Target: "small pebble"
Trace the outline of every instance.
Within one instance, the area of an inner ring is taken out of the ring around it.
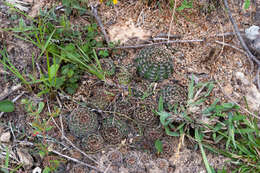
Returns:
[[[10,132],[4,132],[6,133],[2,133],[0,139],[1,142],[5,142],[6,143],[10,142],[11,136]]]

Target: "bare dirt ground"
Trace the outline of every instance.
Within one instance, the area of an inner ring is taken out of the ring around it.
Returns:
[[[111,40],[116,41],[120,40],[122,46],[137,45],[146,43],[155,43],[162,40],[155,40],[157,35],[176,36],[181,40],[205,40],[201,42],[173,43],[168,45],[169,49],[173,50],[174,62],[174,71],[170,79],[158,84],[159,87],[174,80],[178,80],[180,84],[187,87],[193,73],[196,82],[216,81],[216,85],[208,103],[209,105],[217,98],[221,98],[221,101],[235,101],[245,108],[244,96],[248,97],[248,106],[251,112],[260,111],[259,92],[256,87],[255,79],[256,73],[249,60],[242,52],[238,41],[234,35],[227,35],[223,33],[233,32],[232,26],[223,8],[223,4],[218,4],[218,8],[211,9],[201,2],[194,2],[193,8],[184,10],[180,12],[175,10],[173,18],[173,9],[165,3],[160,3],[160,8],[155,4],[145,5],[140,1],[128,0],[130,1],[120,1],[114,6],[109,6],[104,3],[99,6],[98,12]],[[169,172],[180,173],[187,172],[191,173],[206,172],[200,151],[195,149],[194,143],[187,138],[175,137],[169,137],[162,131],[156,129],[153,135],[158,135],[164,142],[164,152],[158,155],[151,145],[152,139],[148,138],[139,140],[136,129],[129,130],[127,138],[113,144],[95,142],[90,144],[98,148],[93,152],[83,154],[74,147],[69,147],[68,141],[64,139],[59,128],[61,125],[59,117],[50,123],[55,127],[45,134],[48,138],[44,139],[39,135],[37,139],[31,126],[32,118],[28,116],[23,106],[20,102],[21,98],[26,98],[38,99],[34,93],[28,92],[27,88],[18,86],[18,90],[6,96],[10,100],[23,93],[20,99],[15,102],[16,110],[11,113],[5,113],[0,118],[0,137],[8,131],[12,138],[0,144],[3,151],[6,145],[12,150],[12,159],[15,164],[22,160],[25,166],[23,168],[19,168],[17,172],[29,172],[38,167],[43,168],[50,164],[49,160],[57,159],[61,161],[63,167],[59,172],[96,172],[91,168],[87,168],[68,158],[74,158],[106,172]],[[72,111],[78,106],[72,100],[87,102],[94,99],[98,105],[106,98],[106,102],[117,103],[120,111],[136,111],[135,107],[128,109],[128,105],[120,104],[124,101],[114,101],[115,97],[108,97],[104,90],[116,95],[128,96],[126,92],[116,87],[109,87],[102,84],[94,77],[87,74],[82,78],[80,87],[72,99],[61,98],[61,103],[51,101],[46,97],[39,99],[49,104],[50,109],[59,104],[63,105],[62,115],[64,123],[68,112]],[[0,31],[0,47],[6,44],[9,57],[19,71],[32,71],[31,61],[32,53],[39,54],[39,50],[32,45],[16,38],[9,33]],[[233,15],[241,31],[260,21],[255,14],[256,9],[252,7],[248,10],[243,10],[243,4],[239,1],[232,1],[230,5]],[[20,83],[11,73],[0,65],[0,96],[1,100],[12,87]],[[119,50],[119,54],[125,52],[127,56],[117,59],[114,52],[111,55],[115,64],[127,67],[131,67],[133,60],[140,49],[139,48]],[[58,153],[45,157],[41,157],[35,147],[36,141],[45,143],[53,150],[58,151],[69,157],[64,159]],[[225,157],[207,152],[208,162],[216,169],[220,169],[224,166],[231,168]],[[0,28],[14,27],[18,21],[5,15],[4,6],[0,3]],[[72,135],[65,122],[63,127],[65,135],[74,145],[80,148],[84,148],[77,137]],[[75,24],[85,23],[84,16],[77,17],[71,17],[71,22]],[[130,69],[128,73],[135,77],[135,69]],[[115,75],[111,81],[119,81],[120,76]],[[225,46],[218,42],[224,42],[236,47]],[[49,110],[46,109],[42,116],[47,116]],[[138,79],[134,79],[134,84],[138,83]],[[92,161],[87,157],[91,157],[95,161]],[[111,165],[111,160],[116,163]],[[101,117],[106,118],[107,114]],[[1,162],[4,163],[4,157]],[[18,153],[19,157],[14,153]]]

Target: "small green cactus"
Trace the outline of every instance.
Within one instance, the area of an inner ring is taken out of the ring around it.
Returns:
[[[98,126],[98,124],[97,115],[93,112],[92,112],[87,109],[85,109],[81,108],[73,112],[72,113],[68,119],[68,126],[71,133],[77,137],[81,137],[88,136],[90,133],[95,132]]]
[[[109,117],[104,120],[102,124],[102,128],[101,133],[104,139],[111,144],[116,144],[121,142],[121,140],[127,136],[129,130],[127,125],[124,121]]]
[[[172,57],[168,50],[164,48],[160,47],[149,47],[141,50],[137,56],[135,60],[137,68],[137,71],[138,75],[142,77],[151,81],[161,81],[161,80],[169,78],[173,71],[173,66]]]
[[[82,141],[81,146],[82,144],[82,148],[84,148],[88,151],[91,152],[95,152],[101,150],[104,146],[104,141],[103,137],[99,134],[95,134],[93,133],[89,135],[88,136],[83,138]]]
[[[114,165],[121,166],[121,165],[123,161],[123,155],[119,150],[115,149],[115,150],[110,151],[107,153],[107,157],[108,161]]]
[[[180,106],[185,106],[185,105],[187,101],[188,93],[187,89],[181,85],[177,83],[175,83],[173,84],[164,86],[159,92],[158,99],[158,101],[160,97],[162,97],[164,105],[164,109],[168,110],[172,110],[173,109],[175,105]]]
[[[101,67],[105,74],[109,76],[111,76],[115,74],[115,68],[116,70],[115,65],[113,61],[114,60],[112,60],[108,58],[102,58],[104,59],[100,59],[100,61]]]
[[[155,108],[150,104],[145,103],[141,102],[138,102],[136,106],[136,108],[133,114],[133,118],[136,122],[141,124],[144,125],[151,126],[156,124],[157,121],[158,123],[158,118],[153,111]]]
[[[140,159],[138,153],[134,151],[130,151],[132,152],[128,152],[124,159],[124,163],[126,168],[129,169],[130,172],[134,172],[138,170],[140,170],[140,168],[138,164]]]

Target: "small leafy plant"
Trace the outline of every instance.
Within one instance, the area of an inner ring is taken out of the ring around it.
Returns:
[[[15,108],[14,105],[14,103],[8,100],[4,100],[0,101],[0,112],[13,112]]]
[[[220,103],[220,99],[216,99],[212,104],[201,110],[200,105],[204,104],[213,89],[214,85],[212,82],[200,83],[194,86],[194,80],[190,81],[188,99],[186,107],[181,109],[183,111],[175,112],[183,117],[182,121],[176,123],[176,117],[174,116],[174,112],[167,112],[163,110],[163,102],[160,97],[157,114],[160,116],[160,123],[164,126],[166,134],[172,136],[180,136],[181,133],[192,138],[193,134],[189,133],[192,128],[195,132],[194,139],[197,143],[200,149],[206,169],[208,173],[215,173],[215,170],[209,165],[204,148],[205,148],[215,153],[223,155],[230,159],[230,162],[235,164],[237,167],[233,172],[256,172],[260,171],[260,159],[257,148],[260,148],[260,134],[256,119],[240,113],[240,107],[233,103]],[[208,142],[210,138],[214,144],[225,143],[225,148],[218,148],[217,147]],[[197,121],[195,116],[203,116],[206,121]],[[176,124],[178,124],[176,128]],[[203,139],[207,138],[207,140]]]

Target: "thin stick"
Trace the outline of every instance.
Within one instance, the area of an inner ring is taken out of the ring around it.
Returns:
[[[19,84],[15,86],[12,86],[10,90],[5,92],[5,90],[0,96],[0,101],[4,99],[14,92],[15,91],[16,91],[22,88],[22,86],[23,85]]]
[[[13,130],[11,123],[9,122],[10,129],[14,139],[14,143],[16,141],[16,137]]]
[[[101,50],[116,49],[129,49],[140,48],[152,46],[164,44],[180,43],[187,43],[198,42],[202,42],[206,40],[200,39],[196,39],[194,40],[176,40],[166,41],[155,43],[146,44],[142,44],[130,46],[121,46],[113,48],[105,47],[101,48],[97,48],[97,50]]]
[[[259,66],[257,72],[256,76],[257,80],[258,88],[260,91],[259,85],[260,87],[260,81],[259,76],[260,78],[259,74],[260,76],[260,68]]]
[[[174,6],[172,15],[170,24],[168,34],[168,38],[167,36],[169,42],[170,39],[170,34],[172,27],[173,20],[175,15],[176,3],[176,1],[174,1]]]
[[[236,35],[238,38],[240,42],[242,47],[244,48],[247,53],[249,58],[250,58],[255,61],[258,65],[259,66],[260,66],[260,62],[250,51],[243,39],[239,31],[237,24],[236,25],[235,21],[232,16],[230,9],[228,5],[227,0],[224,0],[224,4],[228,14],[230,20],[232,24],[235,31]]]
[[[228,5],[227,0],[224,0],[224,4],[228,14],[230,20],[232,24],[235,31],[236,35],[237,36],[239,40],[241,45],[246,52],[247,53],[247,57],[257,63],[258,67],[259,69],[260,67],[260,60],[257,59],[251,52],[245,43],[245,42],[242,37],[239,31],[237,24],[236,25],[235,21],[232,16],[230,9]],[[258,82],[258,87],[260,90],[260,85]],[[260,78],[256,79],[259,80],[259,79]]]
[[[246,55],[248,54],[243,50],[234,46],[234,45],[229,44],[224,42],[216,41],[215,42],[215,43],[226,46],[230,47]]]
[[[102,171],[95,167],[81,161],[76,159],[63,154],[55,150],[52,150],[50,151],[60,156],[75,162],[81,164],[85,166],[96,170],[100,172],[102,172]]]
[[[247,57],[247,53],[243,50],[232,45],[224,42],[216,41],[214,41],[218,44],[222,44],[220,45],[228,46],[234,49],[235,49],[240,52],[246,55]],[[248,59],[251,66],[251,73],[252,73],[254,68],[254,64],[252,60],[250,58]]]
[[[110,40],[109,42],[109,38],[101,21],[100,17],[98,15],[96,7],[92,6],[91,7],[91,11],[98,24],[100,27],[101,31],[103,34],[105,38],[107,44],[109,44]]]

